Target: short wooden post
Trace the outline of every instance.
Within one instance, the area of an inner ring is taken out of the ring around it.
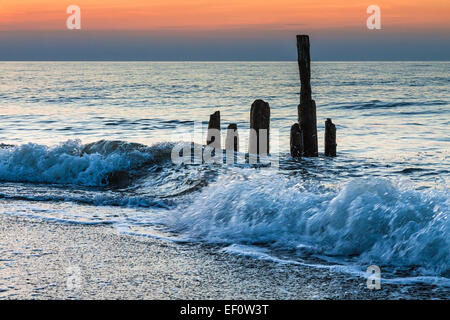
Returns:
[[[302,132],[298,123],[296,123],[291,126],[290,137],[290,151],[291,157],[299,159],[302,157],[303,153],[303,137]]]
[[[221,145],[220,124],[220,111],[217,111],[210,115],[208,126],[207,140],[206,144],[209,145],[213,143],[215,148],[220,150],[221,149]]]
[[[315,100],[312,100],[310,80],[311,73],[310,68],[310,49],[309,36],[305,35],[297,35],[297,40],[298,62],[301,86],[300,99],[300,103],[298,106],[298,120],[303,136],[304,156],[309,157],[318,157],[318,152],[317,128],[316,107]]]
[[[332,122],[332,121],[329,117],[325,122],[325,156],[329,156],[334,157],[336,156],[336,149],[337,145],[336,140],[336,127]]]
[[[226,151],[239,152],[239,137],[237,129],[237,124],[232,124],[228,125],[227,132],[225,146]]]
[[[250,129],[249,150],[249,154],[265,155],[269,155],[269,145],[270,123],[270,108],[269,103],[262,100],[255,100],[251,106],[250,117]]]

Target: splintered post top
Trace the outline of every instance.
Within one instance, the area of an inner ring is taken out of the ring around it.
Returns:
[[[300,77],[301,88],[300,99],[300,103],[309,101],[313,98],[311,98],[310,71],[310,50],[309,35],[297,35],[297,42],[298,62]]]

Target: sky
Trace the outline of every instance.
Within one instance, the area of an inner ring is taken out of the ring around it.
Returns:
[[[0,0],[0,60],[269,60],[296,60],[295,34],[309,34],[311,38],[311,54],[313,60],[450,60],[450,1],[446,0],[333,0],[135,0]],[[77,5],[81,11],[81,30],[68,30],[65,22],[70,15],[66,12],[68,5]],[[365,10],[371,5],[379,5],[381,13],[381,30],[369,30],[365,23],[370,15]]]

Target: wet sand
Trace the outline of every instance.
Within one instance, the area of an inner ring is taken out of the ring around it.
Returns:
[[[12,216],[0,215],[0,299],[445,299],[449,297],[449,289],[428,285],[398,285],[382,284],[381,290],[367,290],[365,279],[327,270],[304,266],[282,264],[219,252],[218,247],[202,244],[173,243],[168,241],[119,234],[112,228],[106,225],[94,226],[61,224]]]

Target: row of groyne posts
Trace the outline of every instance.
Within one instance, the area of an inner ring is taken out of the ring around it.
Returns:
[[[298,62],[301,88],[300,91],[300,103],[298,106],[298,121],[292,125],[290,132],[290,153],[293,158],[299,159],[302,157],[318,157],[318,151],[317,120],[316,113],[316,104],[312,97],[310,80],[311,76],[310,61],[310,44],[308,35],[297,35],[297,42]],[[268,103],[262,100],[255,100],[251,106],[250,117],[249,155],[269,155],[270,114],[270,108]],[[220,130],[221,126],[219,110],[210,115],[206,145],[213,146],[215,150],[222,150]],[[336,157],[336,128],[329,117],[325,122],[325,156]],[[239,138],[237,124],[233,123],[228,125],[225,143],[225,148],[226,152],[239,152]]]

